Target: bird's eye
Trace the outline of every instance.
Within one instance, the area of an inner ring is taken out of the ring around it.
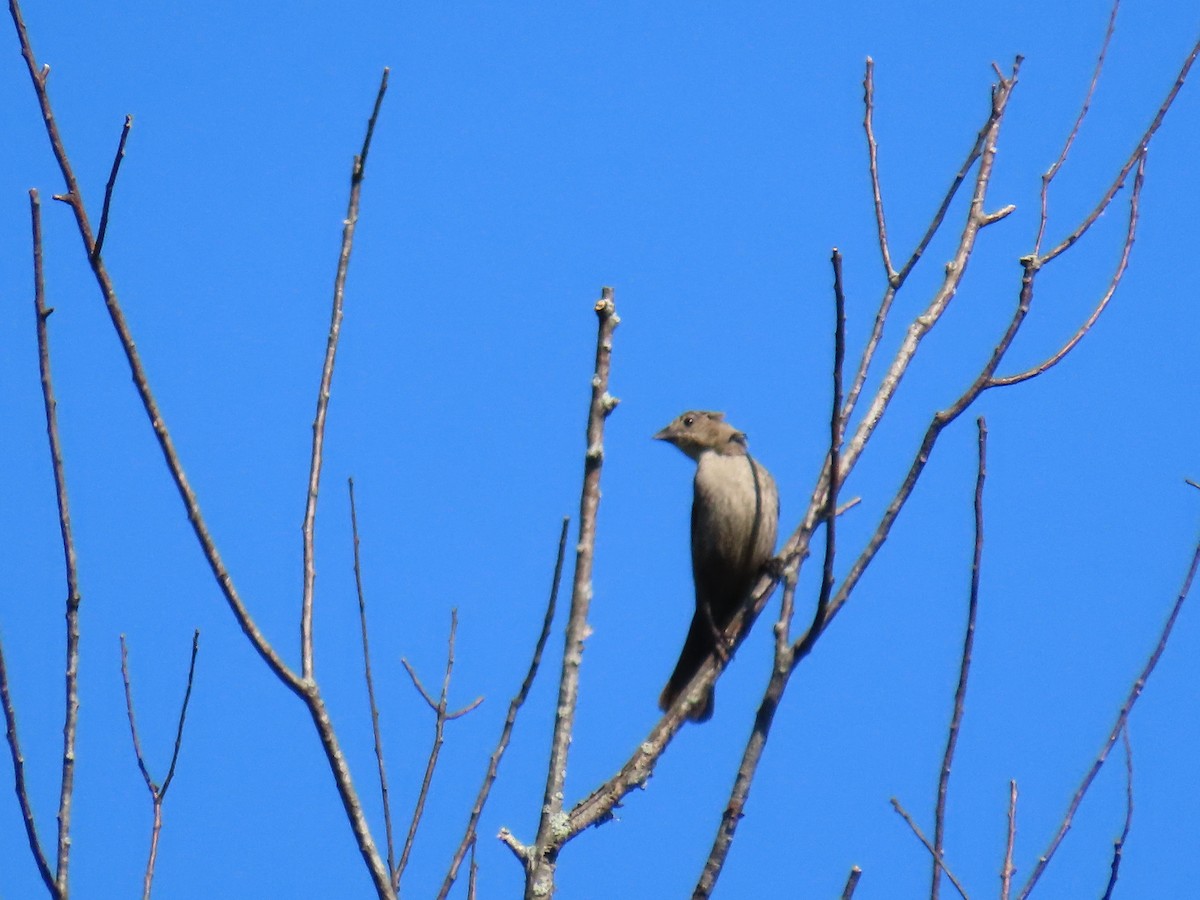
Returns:
[[[683,422],[685,426],[690,428],[695,422],[695,418],[689,415],[684,418]]]

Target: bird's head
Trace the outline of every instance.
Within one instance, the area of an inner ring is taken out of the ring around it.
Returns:
[[[746,453],[746,435],[724,421],[724,412],[693,410],[683,413],[652,437],[657,440],[664,440],[674,445],[692,459],[698,459],[702,452],[710,450],[722,455],[741,455]]]

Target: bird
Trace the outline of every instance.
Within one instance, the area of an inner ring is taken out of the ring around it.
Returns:
[[[710,655],[725,650],[717,643],[736,611],[742,607],[752,587],[773,554],[777,534],[779,510],[778,490],[770,473],[749,455],[746,434],[726,422],[722,412],[695,410],[684,412],[652,437],[672,444],[696,462],[691,520],[692,563],[696,608],[679,659],[658,701],[661,710],[668,711]],[[714,689],[710,685],[703,700],[692,707],[688,718],[699,723],[711,719],[714,709]]]

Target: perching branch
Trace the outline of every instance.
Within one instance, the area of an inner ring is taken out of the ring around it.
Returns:
[[[825,498],[824,516],[826,538],[821,584],[812,622],[804,638],[794,644],[789,644],[798,562],[784,570],[784,587],[780,618],[775,626],[775,659],[773,669],[738,769],[709,854],[693,892],[694,900],[711,896],[729,853],[738,826],[743,817],[750,789],[768,739],[774,717],[798,658],[807,654],[824,621],[834,581],[833,569],[836,553],[836,526],[840,468],[839,459],[844,428],[842,387],[845,341],[845,299],[842,275],[842,255],[835,247],[831,255],[833,274],[834,320],[830,437],[826,471],[833,476]]]

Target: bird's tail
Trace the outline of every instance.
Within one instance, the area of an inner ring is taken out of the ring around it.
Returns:
[[[658,701],[660,709],[665,712],[673,705],[706,660],[714,652],[714,639],[712,623],[698,609],[693,618],[680,656],[673,672]],[[702,701],[696,704],[690,712],[689,717],[694,722],[705,722],[712,717],[715,703],[714,690],[711,686]]]

